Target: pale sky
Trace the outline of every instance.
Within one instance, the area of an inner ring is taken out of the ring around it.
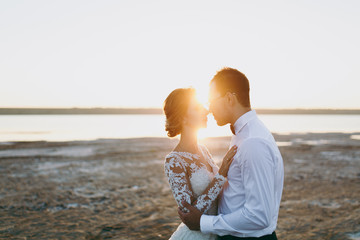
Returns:
[[[201,96],[205,98],[209,82],[216,71],[225,66],[234,67],[246,74],[250,82],[252,107],[257,108],[360,108],[360,0],[335,0],[233,1],[177,1],[163,0],[96,1],[82,0],[33,1],[0,0],[0,107],[161,107],[166,96],[175,88],[192,86],[198,89]]]

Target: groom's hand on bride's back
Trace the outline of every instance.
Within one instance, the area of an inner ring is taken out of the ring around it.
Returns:
[[[183,212],[179,207],[178,209],[178,213],[183,223],[191,230],[200,230],[200,220],[202,213],[201,211],[200,211],[196,208],[188,203],[184,201],[183,200],[182,205],[190,211],[188,212]]]

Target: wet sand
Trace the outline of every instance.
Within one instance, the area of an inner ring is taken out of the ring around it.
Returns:
[[[179,223],[176,204],[173,198],[163,171],[163,162],[166,155],[177,143],[177,139],[153,138],[142,139],[102,139],[93,141],[55,142],[22,142],[0,143],[0,239],[168,239]],[[278,223],[277,234],[279,239],[360,239],[360,134],[326,133],[328,134],[303,134],[275,135],[284,159],[285,171],[285,183]],[[202,141],[209,149],[218,163],[227,150],[230,138],[215,138]]]

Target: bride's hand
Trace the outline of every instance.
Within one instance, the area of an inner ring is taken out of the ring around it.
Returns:
[[[219,170],[219,174],[225,177],[227,177],[228,171],[231,164],[233,160],[234,155],[235,155],[237,150],[237,146],[235,144],[226,154],[222,162],[221,166]]]

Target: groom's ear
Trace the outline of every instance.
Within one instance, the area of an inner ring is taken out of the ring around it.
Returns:
[[[237,101],[236,96],[234,93],[227,92],[225,95],[225,100],[227,104],[229,104],[230,107],[235,106]]]

